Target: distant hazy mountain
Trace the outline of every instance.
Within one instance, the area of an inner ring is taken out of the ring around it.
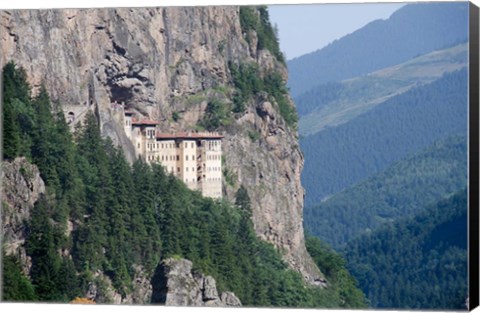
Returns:
[[[305,165],[302,174],[302,183],[306,190],[306,206],[316,205],[323,199],[367,178],[375,173],[384,169],[395,162],[430,145],[435,141],[455,133],[466,134],[467,128],[467,70],[463,69],[446,75],[430,84],[414,88],[404,93],[394,97],[342,125],[332,128],[328,128],[311,136],[301,139],[300,144],[305,157]]]
[[[387,225],[380,230],[363,236],[357,240],[349,244],[345,252],[349,270],[359,282],[359,284],[374,308],[433,309],[447,310],[448,309],[465,310],[465,300],[468,296],[467,257],[467,194],[465,188],[453,196],[432,205],[414,217],[400,220],[395,223]]]
[[[454,193],[466,185],[467,177],[467,141],[466,136],[454,136],[439,141],[421,152],[400,161],[383,171],[356,185],[336,194],[316,207],[306,207],[304,211],[304,221],[306,230],[313,235],[323,239],[337,249],[341,247],[349,241],[363,233],[378,229],[383,223],[416,213],[427,205],[438,201]]]
[[[387,20],[377,20],[315,52],[296,58],[288,62],[289,74],[289,86],[294,99],[299,95],[317,85],[331,81],[338,81],[366,74],[373,71],[403,62],[420,55],[466,41],[468,34],[468,2],[463,2],[450,3],[426,3],[406,5],[398,10]],[[315,38],[308,38],[308,40],[315,40]]]
[[[377,105],[392,97],[400,94],[420,85],[429,83],[441,77],[444,73],[458,70],[466,66],[468,61],[468,47],[467,43],[441,50],[437,50],[400,64],[376,71],[367,75],[338,82],[331,82],[320,85],[304,93],[296,99],[297,110],[300,116],[299,131],[301,135],[310,135],[329,127],[334,127],[349,121],[360,114],[373,108]]]

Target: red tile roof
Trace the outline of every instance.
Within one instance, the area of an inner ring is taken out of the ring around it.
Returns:
[[[221,139],[225,137],[221,135],[216,133],[191,133],[181,132],[179,133],[157,133],[156,138],[159,139],[190,139]]]
[[[159,124],[158,122],[153,120],[149,120],[145,119],[146,120],[141,120],[133,119],[132,121],[132,125],[141,125],[154,126]]]

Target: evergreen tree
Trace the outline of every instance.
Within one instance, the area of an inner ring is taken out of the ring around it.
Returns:
[[[48,301],[59,301],[61,298],[61,292],[58,288],[59,275],[59,271],[61,264],[61,260],[57,252],[57,246],[55,245],[54,228],[50,219],[52,208],[43,195],[37,202],[32,212],[31,220],[29,224],[26,245],[28,255],[32,257],[32,265],[30,274],[39,300]]]
[[[3,84],[2,88],[3,94],[3,116],[4,120],[3,129],[4,133],[3,140],[3,154],[6,159],[11,159],[17,156],[30,156],[29,150],[31,145],[29,136],[33,123],[33,113],[30,104],[30,88],[28,83],[26,74],[24,69],[15,67],[17,66],[11,61],[4,66],[2,74],[3,76]]]
[[[26,276],[22,273],[20,265],[18,260],[13,256],[7,256],[3,250],[2,253],[2,259],[3,263],[2,272],[2,301],[8,301],[6,302],[15,301],[23,302],[26,301],[33,301],[37,300],[34,288],[31,283]]]

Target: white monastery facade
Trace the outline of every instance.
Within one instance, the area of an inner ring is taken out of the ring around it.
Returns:
[[[126,135],[134,145],[136,156],[143,159],[149,163],[160,163],[165,169],[167,173],[171,173],[180,179],[192,190],[199,190],[203,196],[214,198],[220,198],[222,195],[222,142],[223,136],[217,133],[209,132],[194,132],[162,133],[158,131],[158,122],[146,119],[137,119],[134,112],[130,111],[124,111],[124,126]]]

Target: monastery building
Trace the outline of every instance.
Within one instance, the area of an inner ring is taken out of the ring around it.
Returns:
[[[136,156],[150,163],[156,162],[161,164],[168,173],[172,173],[184,182],[190,189],[201,191],[202,195],[207,197],[218,198],[222,197],[222,148],[221,143],[223,136],[217,133],[209,132],[194,132],[162,133],[157,130],[158,122],[152,120],[142,119],[137,119],[133,111],[124,111],[124,122],[125,132],[135,147]]]

